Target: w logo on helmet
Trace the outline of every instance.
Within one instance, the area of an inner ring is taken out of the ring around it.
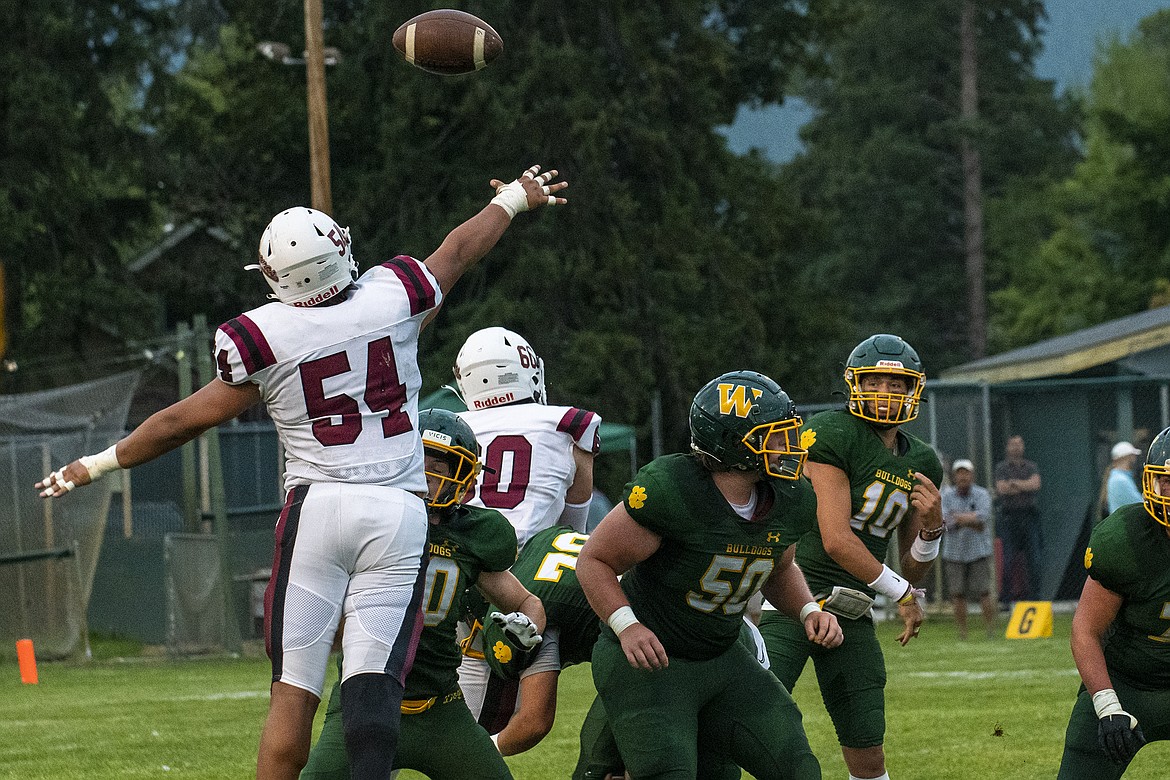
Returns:
[[[751,410],[754,400],[760,397],[764,391],[757,388],[750,388],[752,395],[751,401],[747,397],[748,386],[720,382],[718,386],[719,406],[719,411],[721,415],[735,414],[739,418],[746,418]]]

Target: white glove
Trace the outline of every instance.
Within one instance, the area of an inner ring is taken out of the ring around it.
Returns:
[[[542,637],[537,631],[536,626],[528,616],[521,612],[513,612],[505,614],[493,610],[488,616],[491,621],[505,632],[509,639],[521,646],[526,650],[531,650],[537,647],[542,641]]]

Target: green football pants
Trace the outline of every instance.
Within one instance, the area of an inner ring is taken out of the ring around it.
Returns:
[[[512,778],[510,770],[485,730],[475,721],[460,692],[456,691],[439,700],[425,712],[402,716],[399,740],[393,769],[412,769],[423,773],[434,780],[465,780],[472,777],[496,780]],[[323,728],[319,739],[312,749],[308,763],[300,776],[301,780],[349,780],[349,766],[345,749],[341,707],[340,683],[335,683],[331,692]]]
[[[872,621],[865,617],[855,620],[839,618],[844,635],[844,642],[836,648],[826,649],[809,641],[803,624],[776,611],[764,611],[759,627],[767,648],[772,672],[788,690],[792,690],[811,656],[824,703],[835,727],[839,744],[845,747],[859,749],[882,745],[884,738],[884,689],[887,679],[883,656]]]
[[[603,633],[594,648],[592,660],[594,680],[627,771],[636,780],[664,779],[679,780],[710,776],[707,770],[725,772],[726,766],[701,767],[699,741],[703,734],[704,750],[727,757],[760,780],[818,780],[821,776],[820,765],[811,751],[801,722],[802,716],[791,696],[742,644],[737,643],[715,658],[698,662],[672,657],[667,668],[647,672],[630,667],[618,642]]]
[[[1113,763],[1098,743],[1098,719],[1089,694],[1082,684],[1073,708],[1067,729],[1063,755],[1057,780],[1118,780],[1127,768]],[[1135,689],[1115,679],[1114,688],[1123,709],[1138,719],[1140,729],[1148,742],[1170,739],[1170,690],[1151,691]]]

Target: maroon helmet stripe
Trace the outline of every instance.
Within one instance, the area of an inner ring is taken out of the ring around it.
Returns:
[[[223,324],[219,327],[235,344],[240,354],[246,370],[252,374],[276,363],[275,357],[265,337],[257,325],[245,315],[242,315]]]
[[[400,255],[382,265],[392,270],[402,283],[408,295],[410,305],[411,315],[414,316],[433,308],[435,304],[435,290],[423,271],[419,268],[416,260],[404,255]]]
[[[585,432],[595,416],[593,412],[588,411],[575,408],[570,408],[566,413],[558,425],[557,431],[569,433],[574,440],[578,440]]]

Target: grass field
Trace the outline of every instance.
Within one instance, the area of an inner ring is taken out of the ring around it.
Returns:
[[[85,778],[245,778],[254,776],[255,751],[267,703],[267,662],[260,659],[204,659],[175,661],[135,656],[135,645],[96,642],[94,661],[85,665],[41,664],[39,686],[21,686],[15,663],[0,664],[0,778],[40,779]],[[1064,728],[1079,683],[1068,647],[1070,617],[1058,615],[1054,638],[1034,640],[974,639],[960,643],[949,620],[931,617],[920,638],[906,649],[896,645],[894,625],[879,625],[889,671],[886,745],[891,776],[897,780],[1030,780],[1054,777],[1061,753]],[[532,752],[508,759],[517,780],[568,778],[577,756],[577,731],[593,695],[588,665],[567,670],[562,683],[555,731]],[[809,667],[794,693],[805,715],[806,731],[828,779],[848,777]],[[1127,780],[1166,778],[1170,745],[1160,743],[1144,748],[1126,775]]]

